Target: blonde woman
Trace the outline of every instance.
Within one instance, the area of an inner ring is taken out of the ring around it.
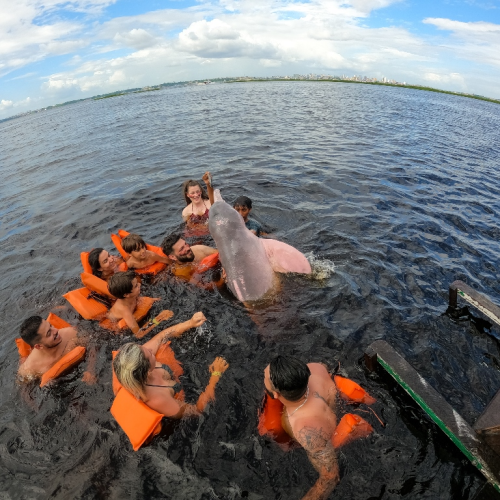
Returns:
[[[123,387],[154,410],[170,418],[179,419],[186,415],[197,415],[202,412],[209,401],[215,398],[215,388],[221,376],[227,369],[229,365],[223,358],[217,357],[209,367],[209,371],[211,375],[209,383],[195,405],[186,403],[174,397],[181,389],[180,384],[169,367],[158,362],[155,357],[161,344],[168,339],[178,337],[188,330],[202,325],[207,320],[202,312],[196,312],[190,320],[165,329],[143,345],[128,343],[122,346],[113,362],[113,366],[116,376]]]

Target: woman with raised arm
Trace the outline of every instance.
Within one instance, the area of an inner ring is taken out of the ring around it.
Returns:
[[[213,194],[212,180],[210,172],[206,172],[202,178],[206,186],[207,191],[201,186],[200,182],[191,179],[183,182],[183,194],[187,204],[182,213],[182,217],[189,229],[199,229],[205,227],[208,233],[208,217],[210,208],[214,201]]]
[[[215,387],[229,365],[223,358],[217,357],[208,368],[210,375],[210,380],[204,391],[199,397],[196,404],[189,404],[175,397],[182,389],[178,380],[169,366],[156,361],[156,355],[161,345],[169,339],[178,337],[188,330],[202,325],[207,320],[202,312],[196,312],[190,320],[165,329],[143,345],[132,343],[123,344],[113,362],[114,372],[122,386],[152,409],[170,418],[179,419],[185,415],[197,415],[202,412],[209,401],[215,399]]]

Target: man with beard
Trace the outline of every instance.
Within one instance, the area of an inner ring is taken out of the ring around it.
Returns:
[[[173,262],[171,270],[174,275],[192,283],[200,284],[200,279],[196,275],[200,273],[199,264],[205,258],[213,254],[218,253],[216,249],[203,245],[196,245],[190,246],[182,237],[181,233],[173,233],[165,238],[161,245],[162,250],[167,257]]]

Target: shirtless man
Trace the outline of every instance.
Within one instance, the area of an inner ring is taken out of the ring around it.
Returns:
[[[108,290],[117,299],[106,316],[112,321],[117,322],[124,319],[131,331],[139,338],[144,336],[161,322],[170,319],[173,315],[172,311],[164,310],[157,315],[153,320],[142,328],[140,328],[133,314],[137,307],[140,297],[141,285],[134,271],[116,272],[110,279],[108,283]]]
[[[198,265],[202,259],[217,252],[216,249],[203,245],[194,245],[191,247],[182,237],[181,233],[174,233],[165,238],[161,245],[162,251],[173,262],[172,269],[174,275],[190,281],[198,270]]]
[[[47,371],[66,354],[77,346],[82,344],[81,339],[77,339],[77,332],[75,328],[69,327],[58,329],[53,326],[46,320],[38,316],[32,316],[25,320],[20,327],[20,335],[23,340],[32,347],[32,351],[20,366],[18,372],[19,381],[28,381],[41,376]],[[89,354],[89,362],[87,371],[84,374],[84,380],[88,383],[95,383],[96,379],[93,373],[95,365],[96,352],[93,348]]]
[[[311,463],[319,473],[319,477],[314,485],[303,498],[303,500],[327,499],[339,481],[339,470],[335,450],[332,444],[332,439],[337,423],[336,416],[334,410],[337,390],[335,385],[324,365],[319,363],[312,363],[306,364],[294,357],[278,356],[264,370],[264,385],[267,393],[272,399],[277,399],[283,403],[284,407],[282,418],[282,426],[290,436],[303,446]]]
[[[136,234],[130,234],[122,240],[122,246],[125,252],[127,252],[130,256],[126,263],[129,269],[140,269],[145,268],[157,262],[168,264],[171,263],[169,259],[147,249],[146,244],[140,236]]]

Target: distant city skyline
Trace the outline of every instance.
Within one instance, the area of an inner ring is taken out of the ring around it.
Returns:
[[[140,88],[168,82],[221,78],[227,75],[245,74],[253,77],[300,74],[357,75],[382,81],[384,77],[395,81],[500,99],[500,0],[173,0],[71,0],[18,0],[11,2],[0,0],[3,14],[0,20],[0,119],[64,102],[131,88]]]

